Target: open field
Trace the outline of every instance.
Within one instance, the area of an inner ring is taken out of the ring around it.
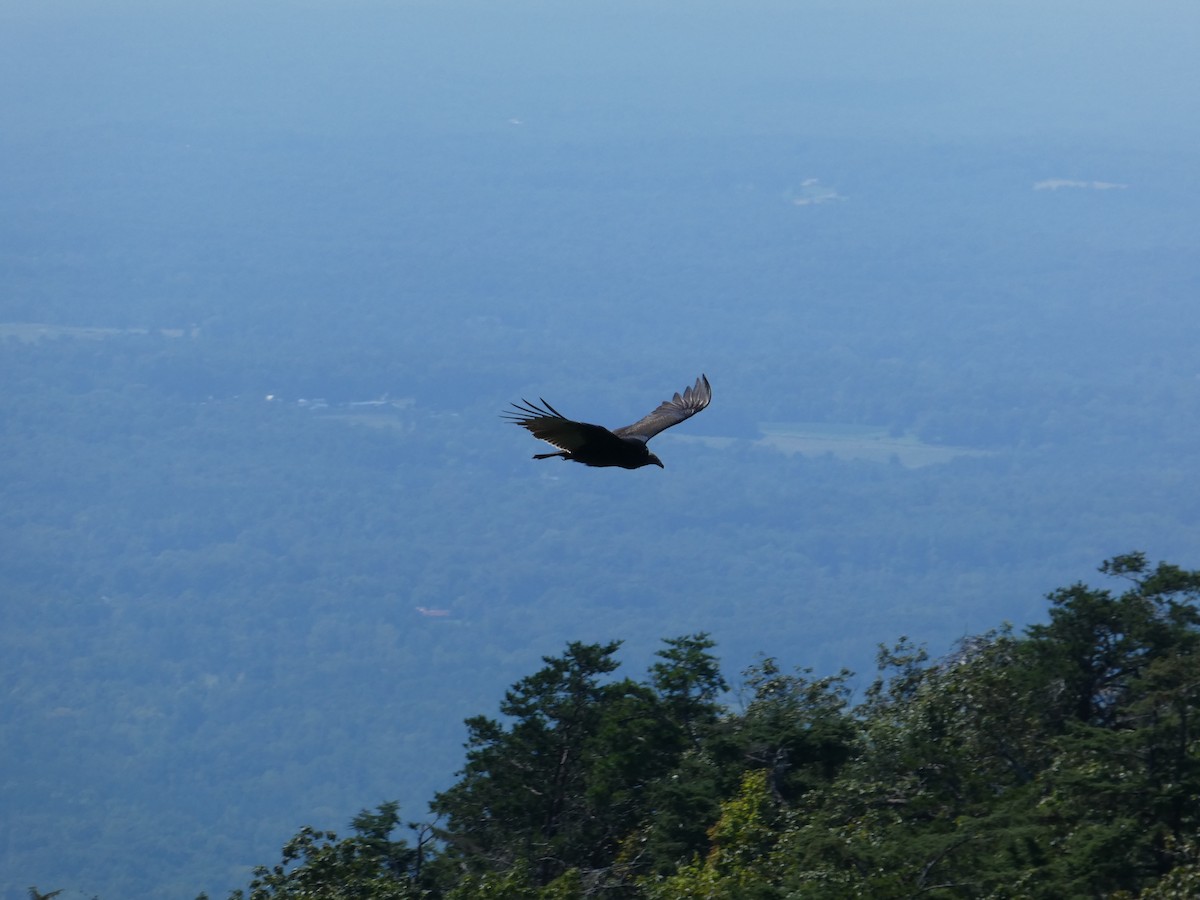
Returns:
[[[122,335],[144,335],[155,334],[167,337],[195,336],[196,331],[182,328],[162,329],[99,327],[93,326],[75,326],[35,323],[10,322],[0,324],[0,341],[9,338],[14,338],[23,343],[35,343],[42,340],[67,337],[96,340],[100,340]]]
[[[895,436],[885,429],[862,426],[815,423],[760,423],[761,436],[753,443],[786,453],[815,457],[828,455],[840,459],[887,463],[894,460],[907,469],[943,463],[964,456],[984,456],[989,452],[965,447],[928,444],[911,435]],[[700,441],[712,447],[726,447],[736,442],[735,438],[678,435],[678,439]]]

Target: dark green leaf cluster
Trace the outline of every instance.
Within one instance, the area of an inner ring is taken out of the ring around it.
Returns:
[[[514,685],[500,708],[510,725],[482,717],[468,720],[467,763],[456,786],[438,795],[431,807],[443,820],[444,854],[439,862],[444,872],[481,876],[521,865],[534,884],[545,885],[575,869],[601,879],[618,862],[624,844],[656,806],[685,754],[695,750],[718,719],[717,698],[725,688],[705,634],[669,640],[647,682],[605,679],[618,665],[614,657],[620,643],[598,645],[570,644],[562,657],[545,659],[546,668]]]
[[[334,832],[322,832],[307,826],[283,847],[281,862],[271,867],[258,866],[247,892],[235,891],[230,900],[299,900],[304,897],[325,900],[411,900],[424,894],[418,889],[426,843],[420,830],[415,850],[402,840],[393,840],[392,834],[399,823],[399,805],[393,801],[379,805],[376,812],[363,811],[352,820],[353,835],[340,841]]]

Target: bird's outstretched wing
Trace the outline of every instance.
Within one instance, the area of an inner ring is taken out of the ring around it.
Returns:
[[[616,429],[612,433],[619,437],[646,441],[668,428],[681,422],[707,407],[711,400],[711,386],[703,373],[696,381],[694,385],[687,388],[682,394],[676,393],[672,399],[664,402],[652,412],[635,423]]]
[[[574,452],[586,446],[614,441],[613,433],[601,426],[569,420],[542,399],[540,407],[526,400],[520,404],[512,403],[512,411],[504,413],[502,417],[524,427],[536,437],[563,451]]]

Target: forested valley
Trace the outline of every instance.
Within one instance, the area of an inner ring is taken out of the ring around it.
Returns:
[[[937,244],[950,254],[918,267],[902,227],[925,182],[886,202],[798,207],[722,183],[657,207],[660,219],[635,228],[633,207],[603,181],[568,204],[628,221],[616,248],[593,242],[587,219],[536,259],[539,283],[526,286],[520,265],[539,245],[528,232],[488,236],[483,263],[401,249],[330,243],[387,265],[366,284],[323,275],[315,259],[296,262],[305,275],[274,284],[271,258],[236,275],[236,290],[171,268],[169,246],[138,224],[122,247],[143,246],[145,258],[99,243],[77,270],[22,257],[0,327],[0,479],[0,664],[3,668],[3,900],[67,884],[109,900],[224,895],[304,821],[336,826],[353,810],[393,797],[414,821],[453,781],[465,718],[492,707],[497,692],[571,639],[592,646],[620,638],[627,666],[650,666],[661,637],[710,633],[731,673],[747,668],[758,653],[818,672],[869,671],[874,647],[907,633],[940,658],[955,641],[998,624],[1042,621],[1041,594],[1129,546],[1194,566],[1200,531],[1194,474],[1200,429],[1190,244],[1157,248],[1168,227],[1134,196],[1061,196],[1027,189],[1042,163],[981,150],[946,190],[963,217],[1002,186],[1018,184],[1001,244],[975,242],[970,228]],[[529,459],[537,443],[497,417],[510,401],[542,395],[566,413],[610,425],[631,421],[705,371],[713,383],[713,406],[655,441],[667,467],[652,478]],[[665,245],[628,294],[574,274],[599,270],[678,218],[701,217],[715,203],[737,237],[701,253],[685,234]],[[1085,240],[1074,228],[1099,216],[1114,232]],[[126,291],[121,273],[138,265],[149,286]],[[525,195],[496,183],[498,211]],[[532,222],[556,209],[549,195],[526,211]],[[694,167],[735,149],[697,147]],[[1135,232],[1149,249],[1118,250]],[[1016,236],[1027,216],[1046,229]],[[751,248],[774,260],[767,274]]]
[[[642,679],[617,676],[619,643],[573,643],[505,693],[498,718],[470,717],[465,765],[405,838],[398,804],[388,801],[353,818],[349,837],[305,827],[283,849],[279,864],[260,866],[248,887],[230,898],[322,898],[332,900],[646,898],[650,900],[778,898],[1187,898],[1200,892],[1200,574],[1133,553],[1106,560],[1100,571],[1125,585],[1117,591],[1077,583],[1049,594],[1049,620],[1017,632],[1007,626],[962,639],[952,653],[937,659],[906,638],[878,650],[878,677],[854,700],[846,671],[822,677],[764,657],[742,674],[732,706],[721,701],[728,687],[707,634],[666,639]]]

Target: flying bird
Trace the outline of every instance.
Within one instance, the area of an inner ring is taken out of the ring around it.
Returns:
[[[556,457],[596,467],[618,467],[633,469],[648,465],[664,466],[661,460],[648,450],[647,443],[652,437],[692,416],[707,407],[711,400],[711,386],[703,373],[693,385],[661,404],[653,411],[635,423],[611,431],[603,426],[574,421],[565,417],[542,398],[540,406],[523,399],[521,404],[512,403],[512,409],[501,416],[528,430],[536,437],[558,448],[557,452],[533,455],[535,460]]]

